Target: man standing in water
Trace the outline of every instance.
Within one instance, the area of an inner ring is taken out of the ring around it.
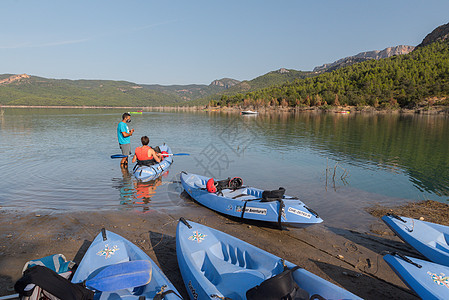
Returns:
[[[131,123],[131,117],[129,113],[124,113],[122,116],[122,120],[118,125],[117,129],[117,133],[119,145],[123,155],[127,155],[121,161],[121,167],[125,167],[124,168],[128,167],[128,157],[131,153],[130,138],[132,135],[134,131],[134,129],[129,130],[127,123]]]

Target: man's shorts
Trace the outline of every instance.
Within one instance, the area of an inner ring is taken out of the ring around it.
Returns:
[[[130,143],[126,144],[119,144],[121,150],[123,155],[131,155],[131,147]]]

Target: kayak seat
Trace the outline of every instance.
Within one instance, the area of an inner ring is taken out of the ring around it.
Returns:
[[[244,296],[247,290],[259,284],[265,280],[265,277],[263,273],[256,270],[241,267],[237,264],[234,264],[230,261],[225,261],[211,252],[207,251],[205,254],[204,261],[201,269],[204,273],[204,275],[216,288],[221,294],[234,300],[240,299],[244,299]]]
[[[246,188],[242,188],[236,190],[226,189],[222,190],[223,196],[224,197],[234,199],[242,200],[246,200],[257,199],[257,197],[251,194],[250,189]]]
[[[206,188],[206,184],[203,184],[205,183],[199,181],[195,181],[194,186],[194,187],[202,189],[205,189]]]
[[[444,252],[449,253],[449,246],[448,244],[449,236],[434,228],[426,224],[422,224],[421,226],[414,228],[414,233],[416,234],[416,238],[429,246],[437,249]]]
[[[436,249],[449,253],[449,245],[447,244],[447,240],[448,236],[442,233],[440,233],[437,238],[433,241],[429,242],[428,245],[429,245],[436,248]]]
[[[435,246],[436,249],[441,250],[447,253],[449,253],[449,246],[446,244],[444,244],[437,242]]]

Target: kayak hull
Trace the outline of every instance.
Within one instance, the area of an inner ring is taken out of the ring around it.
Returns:
[[[188,221],[190,228],[180,221],[177,228],[176,241],[176,249],[179,267],[187,290],[191,299],[210,299],[210,295],[214,294],[223,297],[228,297],[235,300],[240,299],[246,299],[246,291],[267,279],[282,272],[284,268],[280,258],[263,250],[227,234],[203,225]],[[325,298],[336,299],[362,299],[355,295],[301,268],[293,272],[293,277],[299,286],[311,295],[318,294]],[[284,261],[289,268],[295,267],[292,263]]]
[[[449,247],[448,243],[449,239],[449,227],[442,225],[405,217],[399,217],[399,219],[391,215],[387,215],[381,218],[392,231],[396,233],[400,238],[427,258],[432,261],[444,265],[449,266]]]
[[[222,190],[223,195],[215,193],[210,193],[205,189],[207,181],[211,178],[194,174],[181,173],[181,182],[186,192],[200,204],[220,213],[241,219],[243,208],[245,208],[242,219],[267,222],[274,224],[279,224],[279,209],[281,204],[279,201],[263,202],[260,201],[263,190],[251,187],[243,187],[234,191],[229,189]],[[281,213],[281,225],[296,227],[304,227],[319,223],[323,221],[316,213],[312,211],[301,201],[288,196],[284,196],[283,202],[285,206]]]
[[[149,166],[140,166],[136,165],[133,170],[133,173],[137,180],[144,181],[144,182],[156,179],[167,170],[168,170],[173,162],[173,154],[171,149],[168,145],[164,144],[159,147],[161,151],[164,151],[171,155],[165,158],[160,163]]]
[[[73,284],[82,282],[101,268],[107,266],[129,261],[144,260],[151,262],[152,278],[148,285],[132,289],[124,289],[112,292],[96,292],[95,299],[139,299],[139,297],[144,296],[148,299],[153,299],[156,294],[161,291],[162,285],[167,285],[168,289],[172,290],[179,294],[173,285],[149,256],[138,247],[119,235],[109,231],[105,231],[106,240],[103,239],[103,234],[101,233],[94,239],[79,265],[72,279]],[[166,295],[166,300],[180,299],[173,294]]]
[[[423,299],[449,299],[449,276],[449,267],[411,257],[406,258],[421,266],[421,268],[404,260],[404,259],[396,255],[386,254],[384,259],[387,263],[408,287],[414,291]]]

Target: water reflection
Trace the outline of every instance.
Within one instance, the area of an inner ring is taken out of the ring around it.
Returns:
[[[262,113],[254,117],[244,117],[234,113],[212,112],[147,112],[134,118],[132,124],[139,136],[152,132],[152,143],[159,144],[165,142],[172,146],[173,151],[191,153],[191,156],[180,156],[170,168],[173,175],[184,170],[201,174],[206,171],[197,163],[207,146],[212,144],[229,155],[230,163],[224,166],[220,177],[235,176],[244,177],[247,184],[272,189],[283,186],[297,196],[305,196],[307,201],[320,212],[329,209],[330,214],[336,209],[324,201],[328,198],[338,199],[334,206],[343,205],[342,210],[352,210],[354,202],[361,203],[360,196],[365,193],[365,202],[376,202],[380,198],[394,201],[431,199],[445,202],[449,194],[449,135],[449,117],[393,114],[366,114],[352,113],[348,115],[329,113]],[[2,178],[0,185],[0,206],[4,209],[94,210],[103,209],[146,209],[171,210],[179,205],[179,190],[166,191],[171,185],[162,177],[162,183],[151,182],[140,187],[129,172],[121,172],[117,160],[111,160],[109,155],[117,153],[116,127],[124,110],[120,109],[23,109],[1,108],[0,119],[0,171]],[[326,167],[332,170],[326,186]],[[138,144],[138,137],[131,140],[132,148]],[[345,183],[341,180],[344,170],[348,170]],[[336,183],[332,181],[335,167],[337,163]]]
[[[151,199],[156,193],[157,188],[162,185],[162,178],[167,177],[170,171],[168,170],[156,179],[149,181],[143,182],[134,178],[129,171],[128,168],[123,168],[122,166],[121,170],[123,179],[122,184],[116,187],[120,190],[120,205],[123,205],[130,209],[133,209],[140,212],[146,213],[151,211]]]
[[[298,113],[292,114],[278,113],[258,114],[257,120],[244,118],[243,122],[257,132],[260,137],[258,141],[260,148],[288,155],[297,150],[313,151],[317,155],[345,164],[351,168],[359,168],[374,172],[383,171],[396,175],[403,174],[408,177],[410,182],[420,191],[430,193],[440,197],[449,195],[449,157],[447,153],[449,146],[449,124],[447,116],[425,116],[413,114],[363,114],[355,113],[346,115],[327,113]]]
[[[120,204],[123,205],[129,205],[133,204],[134,200],[134,188],[132,178],[132,176],[128,169],[129,168],[125,168],[121,167],[121,169],[123,180],[117,187],[119,189],[120,193]]]

